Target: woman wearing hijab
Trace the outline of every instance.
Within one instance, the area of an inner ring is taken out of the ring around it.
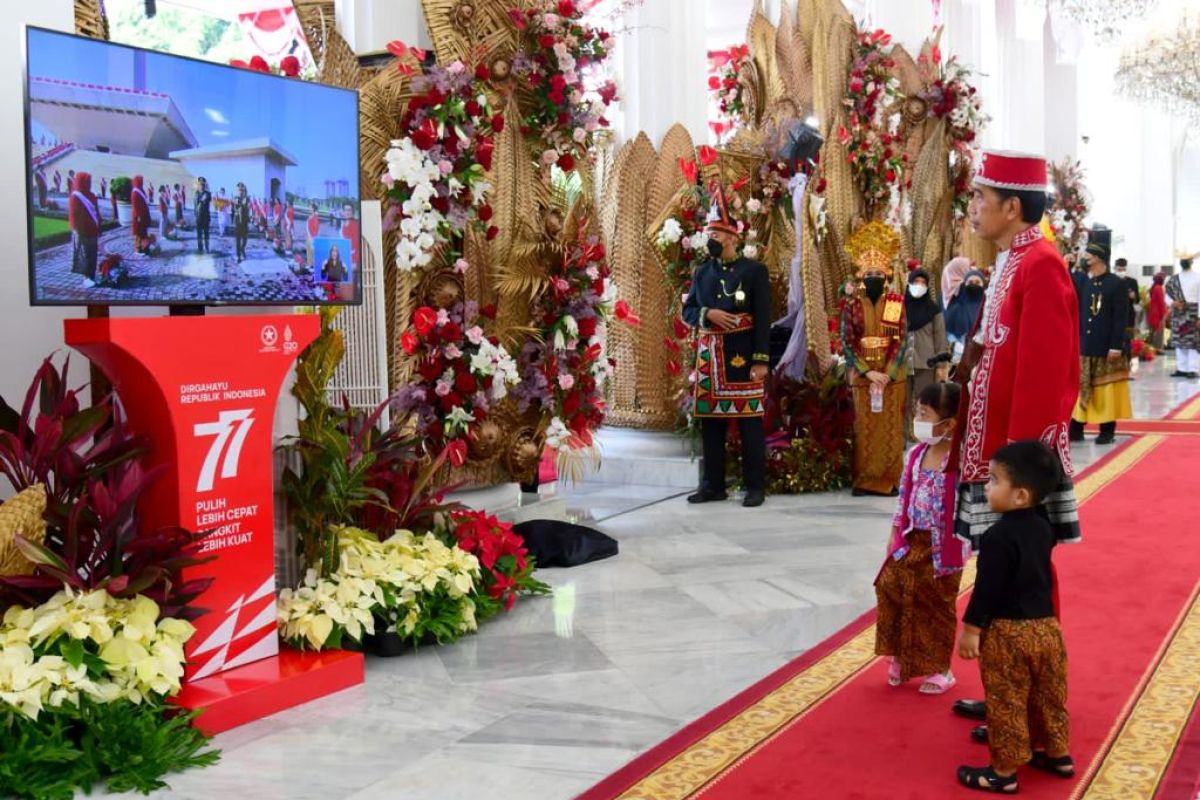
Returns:
[[[945,322],[948,340],[954,345],[955,361],[961,355],[962,349],[978,316],[984,301],[985,276],[978,269],[967,269],[962,275],[961,282],[947,292],[945,278],[943,279],[945,312]]]
[[[930,281],[928,271],[918,267],[909,274],[905,300],[908,335],[909,376],[908,381],[909,394],[907,407],[906,430],[911,434],[915,408],[915,400],[927,386],[946,380],[951,359],[950,349],[942,309],[929,293]]]
[[[1153,285],[1149,292],[1149,299],[1146,318],[1151,334],[1151,346],[1157,351],[1163,350],[1164,329],[1169,310],[1166,298],[1164,285],[1167,277],[1165,273],[1160,272],[1153,277]]]

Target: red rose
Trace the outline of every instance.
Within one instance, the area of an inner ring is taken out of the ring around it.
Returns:
[[[460,371],[456,374],[455,381],[455,388],[466,396],[475,393],[478,387],[475,377],[468,371]]]
[[[413,313],[412,325],[420,336],[427,336],[434,327],[437,321],[438,313],[432,308],[427,306],[423,306],[416,309]]]
[[[566,126],[570,124],[571,120],[570,113],[563,111],[559,113],[557,119],[557,123],[561,126]]]
[[[411,355],[415,353],[419,347],[420,342],[417,336],[411,331],[405,331],[402,335],[400,341],[403,350],[407,353]]]
[[[483,167],[485,171],[490,171],[493,165],[494,147],[494,142],[490,139],[484,138],[477,147],[476,154],[477,162]]]
[[[889,169],[885,174],[885,180],[889,183],[894,183],[896,180],[896,174],[894,170]]]
[[[710,90],[717,90],[721,88],[721,81],[719,77],[714,75],[709,77],[708,84]]]
[[[255,55],[249,62],[249,68],[252,70],[258,71],[266,73],[272,72],[267,61],[261,56]]]
[[[443,412],[448,413],[456,406],[461,406],[463,401],[462,396],[457,392],[452,391],[439,399],[439,404]]]
[[[598,326],[597,319],[593,318],[586,318],[578,320],[578,331],[581,339],[587,339],[592,337],[596,332]]]
[[[861,92],[864,87],[863,81],[855,76],[849,83],[849,89],[851,92],[856,94]]]
[[[451,465],[455,467],[460,467],[466,463],[468,455],[468,447],[467,442],[461,439],[456,439],[446,444],[446,456]]]
[[[476,79],[481,81],[488,80],[490,76],[490,71],[487,65],[481,63],[476,67],[475,74]]]
[[[448,214],[450,209],[450,197],[439,196],[431,199],[430,203],[433,208],[444,215]]]
[[[422,361],[418,368],[419,373],[425,382],[432,383],[445,371],[439,359],[435,358]]]
[[[451,320],[441,327],[440,336],[443,342],[459,342],[463,337],[463,332],[461,326]]]
[[[477,210],[477,214],[479,219],[484,222],[488,222],[492,219],[494,212],[490,205],[485,204]]]
[[[576,8],[572,0],[561,0],[558,4],[558,12],[560,16],[567,17],[573,17],[576,13]]]
[[[565,172],[569,172],[573,170],[575,166],[575,158],[569,153],[563,153],[557,161],[557,165]]]
[[[295,77],[300,74],[301,66],[299,59],[293,55],[289,55],[282,59],[280,63],[280,71],[285,75],[289,77]]]
[[[479,313],[482,316],[488,319],[495,320],[497,311],[495,304],[489,303],[480,308]]]
[[[505,122],[503,115],[498,113],[491,119],[491,126],[494,133],[499,134],[504,130]]]
[[[610,38],[610,34],[607,30],[602,30],[598,32],[598,37],[601,42],[606,42]]]
[[[478,117],[482,115],[483,109],[476,99],[471,99],[466,103],[465,108],[467,114],[472,117]]]
[[[609,81],[599,88],[598,92],[603,102],[607,105],[612,103],[617,97],[617,87],[615,83],[611,81]]]
[[[826,178],[821,178],[818,182],[816,189],[816,193],[820,194],[825,192],[827,187],[827,182]]]
[[[556,45],[556,40],[554,36],[549,34],[542,34],[539,38],[539,45],[544,49],[551,49]]]
[[[563,416],[569,416],[575,413],[579,408],[581,404],[581,397],[579,393],[571,393],[564,399],[562,411]]]
[[[494,226],[489,226],[486,232],[486,241],[492,241],[498,236],[500,231],[498,227]]]

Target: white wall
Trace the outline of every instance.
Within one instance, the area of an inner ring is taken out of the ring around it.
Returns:
[[[26,386],[40,362],[53,351],[62,348],[62,321],[67,317],[83,315],[83,309],[34,308],[29,307],[25,159],[23,104],[23,80],[24,24],[70,31],[74,30],[73,0],[41,0],[35,3],[16,3],[6,6],[7,18],[0,34],[0,51],[4,52],[0,81],[0,107],[7,110],[0,120],[0,152],[6,155],[0,162],[0,186],[6,187],[0,207],[0,239],[13,257],[0,260],[0,285],[5,287],[0,300],[0,393],[10,404],[19,408]],[[73,373],[75,380],[81,383],[87,380],[86,361],[77,356]]]

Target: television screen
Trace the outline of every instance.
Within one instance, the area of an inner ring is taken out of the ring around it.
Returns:
[[[356,92],[30,27],[26,33],[26,115],[31,301],[35,305],[293,305],[361,301],[358,157],[358,101]]]

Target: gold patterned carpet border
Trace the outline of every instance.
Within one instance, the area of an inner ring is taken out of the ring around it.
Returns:
[[[672,758],[620,795],[618,800],[687,800],[702,792],[705,787],[795,724],[874,662],[874,627],[872,623],[846,642]],[[1135,439],[1106,462],[1087,473],[1076,485],[1077,500],[1081,506],[1100,491],[1142,460],[1165,440],[1164,436],[1149,435]],[[964,571],[962,594],[970,590],[975,580],[974,559]]]
[[[1175,750],[1200,695],[1200,583],[1184,610],[1171,635],[1167,637],[1156,666],[1148,674],[1134,696],[1132,706],[1118,722],[1119,730],[1108,748],[1102,748],[1097,760],[1071,797],[1072,800],[1125,800],[1154,797],[1167,771]]]

